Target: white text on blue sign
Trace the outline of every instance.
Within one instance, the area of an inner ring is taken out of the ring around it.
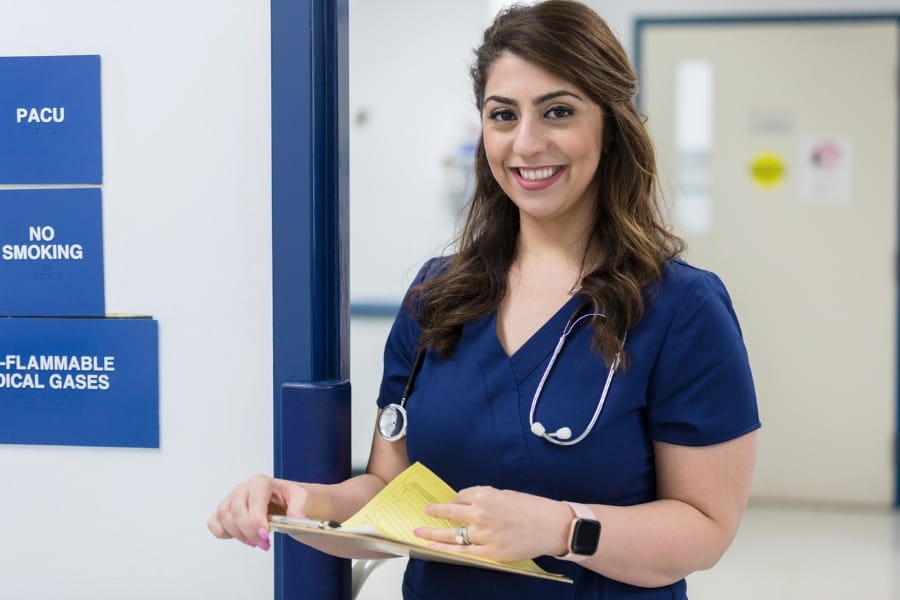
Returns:
[[[32,108],[17,107],[16,112],[16,124],[27,123],[63,123],[65,119],[65,107],[54,107]]]
[[[109,373],[115,372],[115,356],[65,355],[33,355],[23,356],[14,354],[5,356],[0,363],[0,378],[0,389],[44,389],[67,390],[97,390],[104,391],[110,389],[110,380]]]
[[[29,243],[31,244],[4,244],[0,250],[3,260],[83,260],[83,245],[77,244]],[[52,242],[56,235],[53,226],[29,226],[28,242]]]

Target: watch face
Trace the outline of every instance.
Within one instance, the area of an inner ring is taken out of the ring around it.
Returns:
[[[601,527],[599,522],[595,520],[585,519],[579,519],[575,522],[572,534],[571,548],[570,550],[573,554],[586,555],[592,555],[597,549],[599,541]]]

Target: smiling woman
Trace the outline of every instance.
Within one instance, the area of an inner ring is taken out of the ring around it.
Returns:
[[[572,585],[411,558],[404,579],[404,599],[510,598],[686,599],[685,575],[714,565],[728,547],[743,515],[753,468],[759,419],[747,355],[729,296],[718,277],[678,260],[684,244],[668,230],[658,206],[654,150],[635,104],[636,77],[623,50],[602,19],[584,4],[568,0],[552,0],[503,10],[486,31],[471,72],[482,128],[475,159],[476,184],[455,253],[426,262],[411,288],[387,339],[378,405],[390,427],[374,436],[366,474],[329,487],[256,476],[223,499],[208,525],[214,534],[267,548],[266,509],[273,506],[289,516],[344,521],[414,461],[421,462],[459,492],[451,502],[428,505],[426,513],[458,522],[451,528],[416,527],[414,534],[434,548],[502,561],[533,559],[546,570],[570,577]],[[405,429],[391,419],[397,402],[405,406]]]

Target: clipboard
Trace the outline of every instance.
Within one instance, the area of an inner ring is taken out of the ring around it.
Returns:
[[[539,567],[532,568],[524,566],[522,561],[514,563],[505,563],[463,554],[436,550],[423,546],[385,537],[375,529],[343,528],[335,522],[304,519],[295,519],[274,515],[269,520],[269,529],[288,535],[300,543],[309,544],[326,553],[341,556],[353,555],[361,558],[374,557],[407,557],[499,571],[566,583],[572,583],[571,579],[563,575],[545,571]]]
[[[500,562],[467,554],[428,548],[428,541],[415,537],[412,532],[417,527],[434,527],[443,528],[460,527],[462,523],[427,515],[424,510],[428,504],[451,502],[457,492],[421,463],[416,462],[398,475],[355,514],[342,523],[309,519],[297,519],[276,515],[269,516],[269,528],[326,553],[342,557],[365,558],[408,557],[500,571],[568,583],[573,581],[564,575],[547,572],[531,560]]]

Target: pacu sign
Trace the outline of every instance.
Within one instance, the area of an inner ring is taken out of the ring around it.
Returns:
[[[0,184],[102,184],[102,176],[100,77],[100,57],[95,55],[79,56],[0,57]]]

